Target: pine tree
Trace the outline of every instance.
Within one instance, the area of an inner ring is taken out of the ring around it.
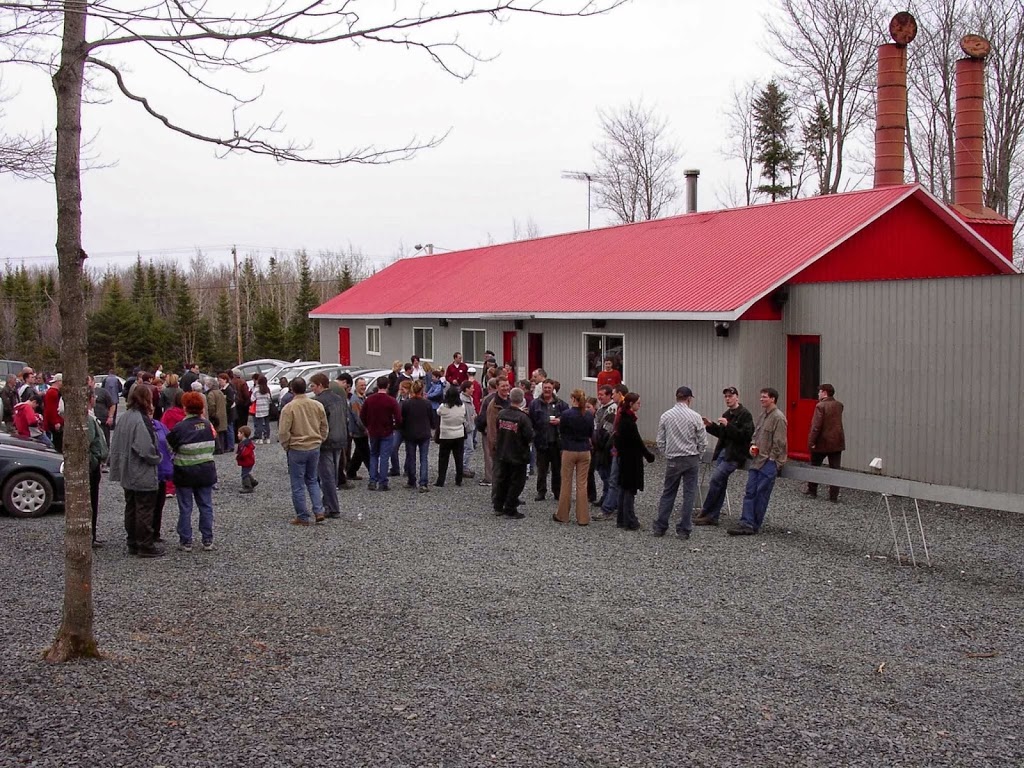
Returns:
[[[97,371],[105,371],[112,367],[121,370],[126,370],[138,363],[128,349],[130,339],[138,322],[137,310],[124,295],[119,279],[115,276],[108,276],[104,283],[102,306],[88,317],[88,355],[91,368]]]
[[[306,254],[303,250],[299,255],[299,287],[293,316],[288,328],[288,345],[294,355],[310,360],[319,359],[319,333],[318,322],[310,319],[308,315],[319,303],[319,298],[313,286],[310,265]]]
[[[355,285],[355,281],[350,263],[346,262],[343,267],[336,284],[335,293],[338,294],[342,293]]]
[[[831,175],[829,149],[832,145],[832,136],[834,131],[832,118],[825,103],[819,100],[816,104],[813,113],[803,126],[803,143],[806,154],[815,167],[819,180],[817,194],[824,195],[829,193],[829,179]]]
[[[134,305],[139,306],[145,300],[146,294],[146,276],[140,255],[138,255],[133,271],[133,277],[131,299]]]
[[[777,81],[771,80],[754,102],[756,162],[761,165],[763,177],[768,179],[770,183],[758,186],[757,191],[770,196],[773,202],[780,197],[792,197],[794,185],[782,183],[784,179],[792,174],[801,154],[793,147],[790,139],[792,110],[788,97],[778,86]]]
[[[185,280],[179,280],[174,311],[174,330],[178,356],[184,365],[199,361],[197,354],[197,348],[199,325],[198,312],[189,286]]]
[[[216,339],[214,360],[218,370],[227,370],[235,365],[235,345],[236,338],[232,316],[230,299],[226,290],[220,290],[215,311],[215,323]]]
[[[285,359],[292,359],[292,352],[286,350],[285,335],[279,316],[271,306],[264,306],[259,309],[252,326],[253,340],[253,348],[252,355],[257,358],[266,357]]]
[[[16,334],[14,347],[18,359],[27,360],[36,360],[36,348],[39,338],[39,326],[36,301],[32,288],[30,276],[26,268],[22,266],[18,271],[14,286],[15,316],[15,324]]]

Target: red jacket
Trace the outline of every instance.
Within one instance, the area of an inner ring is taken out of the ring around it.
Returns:
[[[236,462],[241,467],[253,467],[255,464],[255,451],[253,439],[248,438],[238,443],[236,450]]]
[[[52,386],[46,390],[43,396],[43,429],[48,432],[53,431],[55,427],[62,427],[64,423],[64,419],[58,412],[61,395],[60,389],[56,387]]]
[[[622,383],[622,378],[621,374],[618,370],[614,369],[611,371],[602,371],[597,374],[597,386],[598,390],[605,385],[611,386],[613,388]]]

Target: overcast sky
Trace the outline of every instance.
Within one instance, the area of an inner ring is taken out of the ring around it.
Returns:
[[[668,120],[684,155],[680,168],[700,168],[700,209],[718,208],[721,189],[740,182],[740,169],[721,155],[725,141],[724,109],[734,86],[777,69],[765,50],[764,3],[751,0],[635,0],[606,16],[589,19],[545,20],[514,17],[507,24],[466,27],[463,41],[497,59],[480,65],[467,83],[449,77],[420,54],[396,48],[323,47],[285,53],[268,59],[262,115],[281,114],[291,138],[313,141],[323,151],[375,143],[384,146],[452,131],[442,145],[405,162],[383,167],[279,165],[265,158],[241,155],[219,160],[210,147],[170,133],[114,92],[107,104],[86,107],[83,130],[96,137],[91,152],[116,167],[88,172],[84,180],[84,243],[94,267],[134,261],[135,256],[188,258],[197,248],[218,256],[237,243],[241,253],[355,248],[380,261],[412,253],[416,244],[432,242],[440,249],[459,249],[512,239],[514,220],[525,226],[530,219],[543,235],[586,228],[586,184],[560,179],[561,171],[593,168],[592,144],[600,138],[597,108],[611,109],[642,98]],[[54,253],[55,203],[52,185],[0,178],[0,260],[40,264]],[[230,111],[198,96],[180,79],[118,50],[129,84],[179,120],[212,130],[230,126]],[[16,96],[5,106],[4,130],[53,127],[53,95],[46,77],[4,70],[4,90]],[[609,221],[606,214],[594,213],[595,226]]]

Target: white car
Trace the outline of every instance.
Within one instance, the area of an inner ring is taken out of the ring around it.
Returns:
[[[286,367],[291,364],[289,362],[277,359],[265,358],[245,362],[231,369],[239,372],[242,379],[248,382],[254,374],[265,374],[273,369]]]

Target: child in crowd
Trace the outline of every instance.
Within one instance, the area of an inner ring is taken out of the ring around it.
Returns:
[[[258,482],[252,475],[252,469],[255,464],[255,453],[254,442],[251,438],[252,430],[249,426],[241,426],[237,433],[236,461],[241,469],[242,488],[240,493],[252,493]]]

